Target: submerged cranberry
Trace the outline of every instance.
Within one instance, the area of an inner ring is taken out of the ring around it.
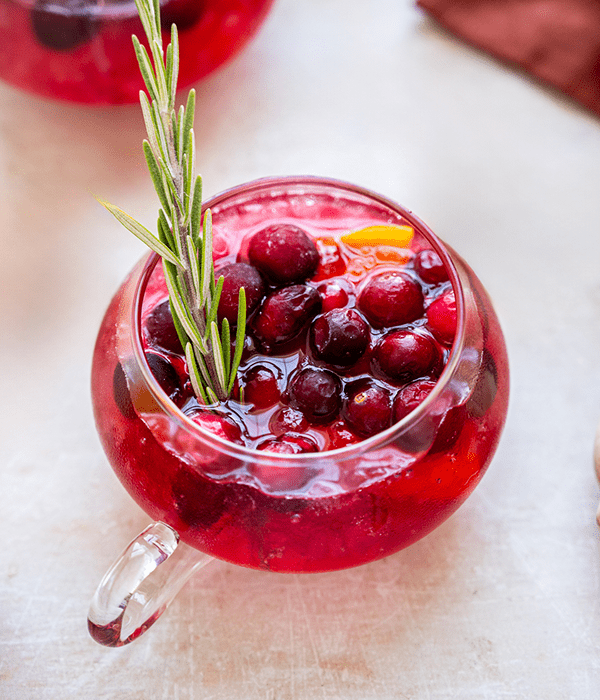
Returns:
[[[296,374],[288,384],[288,396],[290,405],[302,412],[310,422],[327,422],[338,415],[341,404],[341,393],[342,387],[340,378],[329,370],[311,367],[306,367]]]
[[[307,436],[299,435],[292,435],[288,434],[273,438],[268,439],[258,445],[256,449],[263,451],[267,451],[282,454],[295,454],[317,452],[319,448],[314,441]]]
[[[154,353],[148,352],[146,355],[146,360],[153,375],[163,390],[173,402],[178,403],[182,397],[183,389],[181,381],[177,372],[172,364],[162,356]]]
[[[179,338],[176,331],[168,299],[167,299],[152,309],[145,322],[146,338],[150,346],[168,351],[173,353],[183,355],[183,350]]]
[[[275,370],[269,367],[262,365],[255,365],[242,373],[243,398],[245,403],[252,404],[258,409],[263,409],[274,405],[280,400],[280,393],[277,376]]]
[[[198,22],[206,10],[206,4],[205,0],[167,0],[165,4],[161,4],[161,26],[163,30],[170,32],[172,24],[176,24],[179,31],[183,31],[192,27]]]
[[[350,386],[344,406],[343,414],[351,429],[363,437],[369,437],[388,428],[391,424],[392,410],[391,394],[387,389],[369,380],[360,380]]]
[[[362,439],[351,430],[347,422],[343,419],[340,419],[333,422],[328,428],[328,434],[330,442],[329,449],[338,449],[358,442]]]
[[[423,293],[419,284],[407,274],[403,272],[389,271],[372,276],[363,289],[358,300],[358,307],[374,327],[379,328],[401,325],[415,320],[423,314]]]
[[[227,502],[227,493],[220,483],[212,481],[201,476],[194,468],[185,466],[182,462],[182,468],[175,474],[172,485],[172,497],[179,517],[186,526],[202,529],[208,529],[223,516]]]
[[[242,445],[244,444],[241,428],[233,419],[217,412],[206,409],[197,409],[187,414],[187,416],[205,430],[225,440]]]
[[[260,483],[263,489],[272,492],[288,492],[302,489],[316,474],[314,467],[302,465],[291,465],[289,461],[279,464],[275,462],[273,458],[269,459],[265,453],[273,453],[285,456],[318,452],[318,447],[309,437],[289,435],[284,438],[266,440],[257,447],[258,451],[262,452],[264,456],[258,457],[257,461],[248,464],[248,470]],[[294,510],[298,507],[294,505]],[[284,505],[283,510],[287,510]]]
[[[115,402],[123,416],[128,419],[132,419],[136,417],[135,411],[128,388],[127,381],[122,365],[117,362],[113,375],[113,395]]]
[[[234,262],[226,265],[215,271],[215,278],[224,277],[223,287],[219,301],[218,314],[219,321],[226,317],[231,324],[237,324],[240,288],[244,287],[246,299],[246,313],[248,317],[253,313],[264,295],[265,287],[263,279],[259,271],[251,265],[241,262]]]
[[[31,22],[34,33],[41,44],[56,51],[69,51],[88,42],[99,31],[100,23],[94,16],[92,12],[95,3],[88,0],[70,0],[60,3],[56,3],[52,0],[38,0],[31,13]]]
[[[315,272],[319,263],[319,255],[315,243],[302,229],[290,224],[278,224],[269,226],[253,235],[249,245],[248,254],[250,262],[262,272],[270,280],[277,284],[288,284],[302,281],[312,276]]]
[[[460,433],[466,417],[466,411],[464,406],[455,406],[446,411],[437,424],[429,452],[433,453],[447,449],[455,443]],[[418,407],[432,391],[436,384],[434,381],[422,379],[407,385],[397,394],[394,403],[393,412],[394,422],[398,422]],[[431,441],[431,432],[428,437]],[[419,443],[415,439],[415,444]]]
[[[427,317],[427,325],[437,340],[446,345],[451,345],[454,339],[456,331],[457,317],[456,304],[454,292],[451,290],[435,300],[432,303],[428,308],[426,313]]]
[[[451,407],[444,415],[438,427],[434,441],[430,449],[430,454],[445,451],[452,447],[456,442],[462,430],[467,416],[465,405]]]
[[[420,278],[427,284],[438,284],[449,279],[447,270],[438,254],[433,249],[424,249],[417,253],[414,260],[414,267]]]
[[[430,393],[437,383],[427,379],[420,379],[409,384],[402,388],[398,393],[394,401],[393,412],[393,416],[394,422],[398,422],[407,415],[417,408]]]
[[[369,326],[362,316],[354,309],[345,308],[341,309],[334,309],[325,313],[314,321],[310,329],[310,342],[314,355],[319,359],[334,365],[346,367],[356,363],[368,348],[370,339]]]
[[[296,336],[320,310],[321,306],[320,297],[316,289],[308,285],[293,285],[275,291],[268,295],[255,316],[252,328],[255,336],[266,351],[270,351],[274,346],[290,340]]]

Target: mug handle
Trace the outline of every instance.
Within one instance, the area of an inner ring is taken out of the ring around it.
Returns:
[[[156,522],[148,527],[132,541],[103,577],[92,599],[88,615],[88,630],[95,641],[107,647],[120,647],[135,640],[150,628],[162,614],[192,574],[211,561],[212,557],[181,542],[177,532],[163,522]]]

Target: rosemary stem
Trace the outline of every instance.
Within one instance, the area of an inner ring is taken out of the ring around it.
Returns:
[[[240,293],[240,308],[233,360],[231,356],[229,325],[223,326],[220,333],[216,313],[222,284],[215,283],[212,253],[212,230],[210,209],[201,214],[201,179],[193,175],[195,159],[193,130],[195,91],[190,91],[186,106],[180,106],[179,116],[175,108],[177,75],[179,63],[177,27],[172,26],[171,41],[165,52],[162,46],[159,0],[135,0],[150,47],[150,55],[135,36],[133,44],[148,93],[141,92],[140,99],[148,140],[144,144],[144,152],[161,205],[158,221],[158,237],[120,209],[101,202],[124,226],[162,257],[175,326],[184,348],[193,387],[201,402],[227,399],[239,365],[244,342],[246,317],[245,293]]]

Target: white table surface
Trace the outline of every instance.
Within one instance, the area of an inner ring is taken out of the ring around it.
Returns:
[[[407,0],[278,0],[262,31],[244,53],[199,86],[196,126],[199,165],[207,194],[265,175],[310,173],[346,179],[377,190],[411,208],[472,264],[494,299],[505,330],[512,367],[512,399],[505,433],[491,468],[469,501],[439,529],[406,551],[369,565],[342,573],[283,576],[215,563],[191,581],[150,633],[129,647],[110,651],[95,644],[86,632],[86,611],[97,582],[115,556],[148,522],[114,477],[96,437],[89,399],[90,358],[99,321],[114,290],[145,248],[97,205],[94,195],[110,200],[152,225],[157,207],[141,154],[142,122],[138,107],[90,109],[48,102],[0,85],[0,697],[7,700],[134,699],[188,700],[593,699],[600,697],[600,554],[595,512],[599,494],[592,466],[593,437],[600,414],[600,119],[441,31]]]

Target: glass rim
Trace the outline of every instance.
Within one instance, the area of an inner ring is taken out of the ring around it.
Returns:
[[[446,364],[433,389],[415,409],[385,430],[367,438],[340,448],[310,453],[284,454],[258,450],[228,441],[202,428],[171,401],[152,373],[146,359],[142,344],[142,305],[146,286],[155,267],[160,261],[160,256],[153,252],[147,253],[138,264],[143,266],[135,284],[130,319],[131,340],[135,358],[147,387],[165,414],[176,420],[180,427],[202,439],[216,449],[230,456],[245,460],[268,462],[282,466],[291,462],[294,466],[331,459],[344,461],[387,446],[425,415],[447,386],[460,359],[465,337],[465,308],[464,291],[458,272],[446,245],[419,217],[395,202],[367,188],[333,178],[310,175],[261,177],[224,190],[203,202],[202,213],[235,196],[275,187],[283,189],[293,186],[334,189],[365,197],[385,206],[403,217],[431,243],[447,269],[455,296],[457,309],[457,324],[455,336]]]

